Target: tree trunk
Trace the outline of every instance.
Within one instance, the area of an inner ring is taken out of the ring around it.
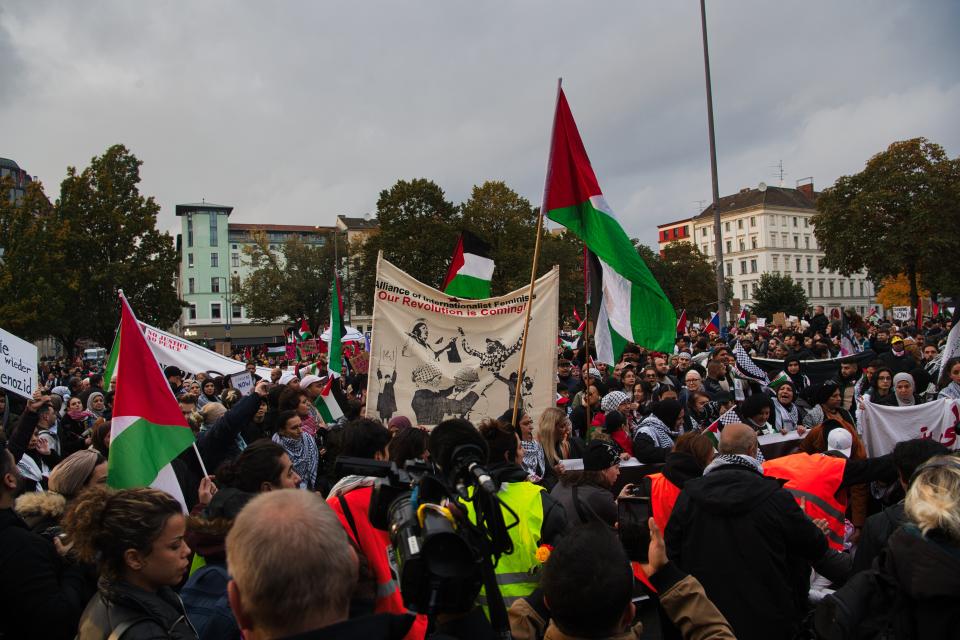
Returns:
[[[916,266],[914,262],[908,262],[906,266],[908,281],[910,290],[909,294],[910,298],[910,302],[914,312],[918,309],[920,304],[919,297]]]

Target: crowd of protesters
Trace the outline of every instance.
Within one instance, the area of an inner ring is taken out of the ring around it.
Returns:
[[[870,458],[862,440],[865,403],[900,407],[960,396],[960,359],[941,355],[951,324],[934,318],[923,326],[867,323],[851,313],[843,323],[817,309],[791,327],[734,328],[724,337],[691,328],[678,336],[673,353],[654,353],[630,344],[614,366],[594,361],[592,348],[559,350],[556,405],[537,415],[510,412],[477,425],[455,418],[427,430],[396,413],[385,423],[364,416],[366,374],[353,370],[331,386],[345,416],[328,424],[314,405],[328,381],[324,360],[310,373],[276,368],[245,397],[217,372],[163,371],[197,444],[172,462],[186,505],[156,488],[113,490],[106,488],[113,392],[100,371],[75,363],[44,363],[41,389],[27,403],[0,394],[0,566],[4,575],[0,606],[0,638],[368,638],[491,637],[487,593],[481,590],[473,609],[445,616],[414,615],[404,602],[389,533],[372,525],[369,514],[376,479],[338,467],[338,457],[395,462],[430,461],[442,472],[457,446],[475,445],[509,515],[510,552],[496,562],[496,579],[515,638],[633,638],[643,635],[639,610],[651,606],[663,638],[960,638],[960,460],[938,441],[901,441],[890,454]],[[649,498],[649,540],[645,563],[631,562],[618,539],[620,507],[639,493]],[[762,364],[778,361],[765,385],[739,375],[734,345]],[[758,437],[796,433],[796,452],[766,460]],[[842,339],[851,337],[863,355],[839,358]],[[835,369],[814,375],[813,362],[832,358]],[[477,519],[473,504],[463,501],[459,518]],[[619,477],[628,466],[642,470],[627,484]]]

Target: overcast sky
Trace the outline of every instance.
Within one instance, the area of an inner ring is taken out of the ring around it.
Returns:
[[[141,190],[162,204],[161,228],[175,228],[174,205],[201,200],[235,206],[232,221],[330,225],[337,214],[357,216],[374,211],[378,194],[399,178],[434,179],[455,203],[466,199],[473,185],[501,179],[535,203],[540,201],[557,77],[562,75],[566,93],[606,198],[631,234],[655,244],[657,224],[692,215],[710,195],[699,6],[695,0],[509,1],[254,2],[237,0],[191,2],[7,0],[0,8],[0,156],[11,158],[44,182],[48,195],[55,199],[67,165],[82,167],[113,143],[124,143],[143,161]],[[945,146],[951,157],[960,154],[960,4],[955,1],[713,0],[708,7],[721,195],[762,182],[779,184],[773,165],[783,161],[786,187],[810,175],[818,189],[862,168],[865,160],[895,140],[924,136]]]

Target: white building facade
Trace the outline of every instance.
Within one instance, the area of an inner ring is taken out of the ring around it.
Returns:
[[[744,189],[720,200],[724,273],[733,281],[733,295],[746,305],[751,305],[762,274],[773,273],[789,275],[804,288],[811,306],[822,305],[827,308],[852,307],[864,315],[872,305],[875,293],[873,284],[863,272],[846,277],[822,267],[824,253],[817,244],[811,217],[816,213],[814,185],[810,182],[795,189],[762,185],[753,189]],[[672,241],[692,242],[708,258],[715,260],[713,208],[712,204],[698,216],[659,227],[660,249]],[[665,230],[690,225],[689,238],[664,241]]]

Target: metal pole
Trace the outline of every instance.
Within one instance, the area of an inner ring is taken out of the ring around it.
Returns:
[[[716,263],[716,280],[718,304],[718,317],[720,324],[721,332],[727,321],[726,317],[727,313],[725,298],[726,292],[723,256],[721,222],[721,214],[719,206],[719,193],[712,94],[709,58],[705,0],[700,0],[702,33],[706,91],[708,122],[709,148],[711,168],[711,173]]]

